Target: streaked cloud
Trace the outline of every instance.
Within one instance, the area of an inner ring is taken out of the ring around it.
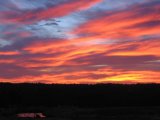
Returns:
[[[0,82],[33,82],[56,83],[63,83],[67,84],[74,83],[78,84],[83,83],[138,83],[136,82],[146,83],[151,82],[160,83],[160,63],[159,65],[160,57],[160,18],[159,14],[160,8],[160,4],[159,0],[155,0],[151,1],[147,0],[118,0],[120,1],[112,0],[66,0],[52,1],[34,0],[36,1],[28,0],[21,0],[19,3],[18,0],[8,0],[4,1],[1,1],[0,14]]]

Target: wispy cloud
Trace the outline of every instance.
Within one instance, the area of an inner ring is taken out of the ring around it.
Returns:
[[[109,0],[71,0],[49,1],[37,0],[33,1],[23,0],[19,2],[16,0],[9,0],[5,1],[1,1],[0,16],[0,82],[31,82],[60,83],[64,83],[68,84],[73,83],[115,83],[160,82],[159,73],[160,75],[160,34],[160,18],[159,14],[160,8],[160,2],[156,0],[151,1],[147,0],[138,1],[138,0],[123,1]]]

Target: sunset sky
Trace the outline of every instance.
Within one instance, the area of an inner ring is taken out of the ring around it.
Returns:
[[[59,83],[71,84],[98,83],[160,83],[160,0],[0,0],[0,82],[7,82],[20,83],[22,82]]]

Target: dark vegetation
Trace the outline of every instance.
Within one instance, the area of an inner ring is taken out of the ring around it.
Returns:
[[[17,113],[34,112],[41,112],[43,113],[48,117],[44,119],[50,120],[54,119],[55,120],[107,120],[105,119],[114,120],[147,120],[156,120],[160,119],[160,84],[143,84],[129,85],[109,84],[87,85],[60,85],[52,84],[54,85],[40,84],[20,84],[0,83],[0,120],[8,120],[10,116],[13,120],[18,118],[14,118]]]
[[[2,83],[1,85],[0,83],[0,107],[15,106],[67,106],[88,107],[98,107],[119,106],[159,106],[160,104],[160,85],[158,84],[148,84],[126,85],[105,84],[93,85],[58,85],[36,84],[6,84]]]

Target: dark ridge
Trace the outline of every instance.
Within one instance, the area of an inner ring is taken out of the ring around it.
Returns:
[[[0,107],[25,106],[44,106],[48,107],[65,106],[89,107],[104,107],[125,106],[159,106],[160,104],[160,84],[131,84],[127,85],[123,84],[95,84],[97,85],[77,84],[68,85],[62,84],[43,84],[39,83],[35,84],[27,83],[16,84],[6,83],[1,83],[0,86]]]

